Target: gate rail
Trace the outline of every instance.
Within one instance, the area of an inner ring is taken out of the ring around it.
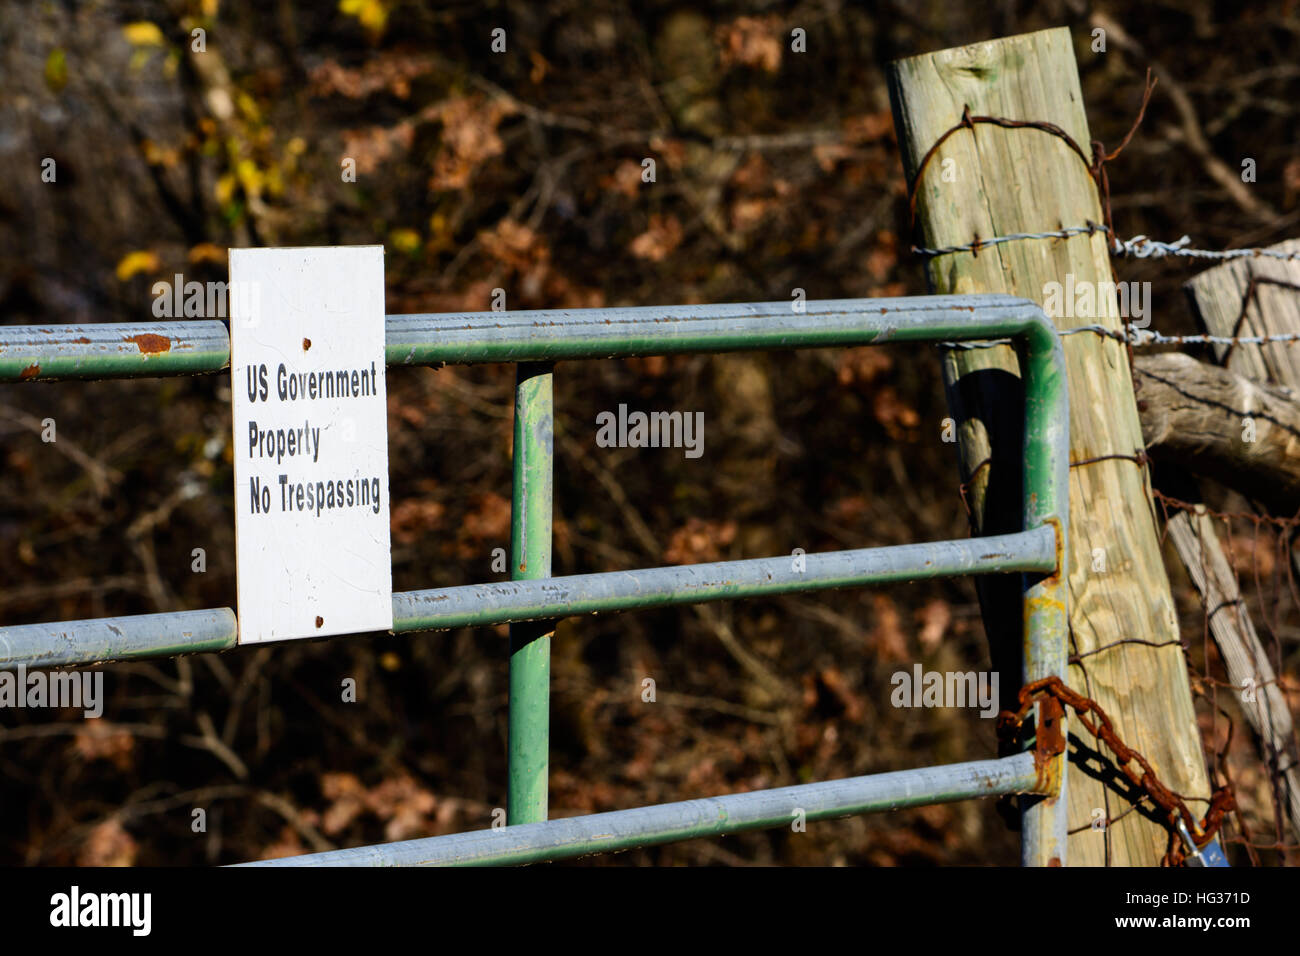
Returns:
[[[386,356],[389,366],[520,362],[516,393],[511,565],[513,581],[393,593],[394,633],[510,623],[511,633],[508,824],[502,828],[264,861],[260,865],[527,863],[788,824],[798,811],[811,820],[1010,793],[1036,795],[1022,806],[1022,861],[1028,865],[1062,864],[1065,859],[1065,774],[1064,754],[1041,747],[996,760],[968,762],[547,821],[550,632],[555,620],[566,616],[975,574],[1022,573],[1024,582],[1024,682],[1065,673],[1068,404],[1064,356],[1056,329],[1036,304],[1000,294],[806,302],[798,313],[790,302],[387,316]],[[552,362],[562,360],[1010,338],[1019,350],[1025,383],[1022,532],[956,541],[807,554],[798,571],[791,556],[556,577],[550,575],[553,446]],[[0,328],[0,383],[173,376],[221,372],[229,366],[229,332],[220,320]],[[230,608],[0,627],[0,669],[88,664],[229,649],[236,645],[236,617]]]

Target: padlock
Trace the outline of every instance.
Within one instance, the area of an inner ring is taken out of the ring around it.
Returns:
[[[1230,865],[1217,839],[1212,839],[1203,847],[1198,847],[1188,831],[1184,822],[1180,819],[1177,823],[1178,830],[1188,851],[1184,863],[1189,867],[1229,867]]]

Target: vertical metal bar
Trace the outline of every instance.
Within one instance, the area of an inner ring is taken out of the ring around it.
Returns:
[[[515,399],[511,564],[511,579],[535,579],[551,577],[553,486],[553,392],[551,363],[527,363],[518,365]],[[548,810],[550,647],[553,621],[514,623],[510,628],[508,776],[507,822],[511,825],[546,821]]]
[[[1023,469],[1024,529],[1051,525],[1056,533],[1057,569],[1052,573],[1025,575],[1023,681],[1027,683],[1052,675],[1065,679],[1068,624],[1068,552],[1066,535],[1069,511],[1068,392],[1063,349],[1058,335],[1045,317],[1029,328],[1021,352],[1025,381],[1026,414]],[[1038,765],[1039,781],[1050,793],[1043,797],[1022,796],[1022,864],[1028,866],[1063,866],[1066,862],[1067,822],[1067,756],[1063,753]],[[1040,702],[1035,717],[1035,734],[1050,732],[1066,739],[1065,716],[1047,712]]]

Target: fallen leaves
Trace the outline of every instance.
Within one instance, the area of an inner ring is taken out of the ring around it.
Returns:
[[[664,553],[664,561],[669,564],[689,564],[720,561],[723,557],[723,550],[733,542],[737,533],[737,526],[734,520],[714,521],[691,517],[686,524],[673,532],[668,547]]]
[[[434,171],[428,183],[431,190],[457,190],[467,187],[475,169],[487,160],[504,152],[504,144],[496,130],[501,120],[517,112],[517,108],[509,101],[496,97],[490,99],[479,94],[452,96],[421,112],[421,118],[439,120],[443,125],[440,150],[434,161]]]
[[[373,126],[357,130],[345,130],[342,134],[344,156],[355,160],[357,174],[373,173],[381,164],[404,155],[410,148],[414,139],[414,125],[407,120],[390,127]]]
[[[77,857],[77,865],[89,867],[128,867],[134,865],[138,852],[138,844],[115,816],[102,822],[94,828],[80,850]]]
[[[75,754],[80,758],[88,762],[100,760],[106,760],[122,771],[128,770],[133,766],[135,738],[129,731],[117,728],[110,722],[102,718],[87,724],[86,729],[77,732],[74,737],[72,747]]]
[[[780,67],[783,53],[783,39],[779,19],[774,16],[757,17],[742,16],[727,24],[720,25],[716,32],[717,40],[721,48],[720,57],[723,66],[729,68],[737,66],[755,67],[774,74]]]
[[[892,369],[893,362],[889,355],[877,347],[862,347],[843,350],[838,357],[836,368],[837,381],[842,386],[862,385],[869,384],[882,374]]]
[[[886,595],[877,593],[872,595],[871,600],[875,619],[875,623],[868,637],[868,650],[880,660],[887,662],[899,662],[913,659],[914,655],[909,651],[901,623],[901,616],[895,603]]]
[[[952,613],[950,605],[942,599],[932,598],[915,614],[921,626],[918,635],[918,641],[925,652],[932,652],[938,648],[952,623]]]
[[[390,517],[390,526],[394,541],[400,545],[412,545],[439,527],[446,511],[445,505],[439,501],[429,497],[403,499],[394,503]]]
[[[511,502],[499,494],[488,491],[476,494],[471,499],[471,506],[462,520],[458,544],[460,555],[465,560],[476,558],[485,559],[493,547],[502,546],[510,541],[511,515]]]
[[[911,442],[916,440],[916,431],[920,423],[920,417],[916,410],[902,400],[897,390],[893,386],[887,385],[878,389],[873,395],[872,406],[873,416],[880,425],[884,427],[890,438],[899,441]]]
[[[683,229],[677,217],[672,215],[651,214],[648,229],[631,242],[629,250],[635,257],[656,262],[664,260],[681,244],[683,237]]]
[[[446,832],[453,824],[463,808],[461,802],[454,799],[439,799],[410,776],[405,774],[385,779],[372,788],[368,788],[352,773],[328,773],[321,776],[322,795],[331,802],[320,818],[320,830],[328,836],[338,836],[366,814],[384,822],[384,838],[389,842]]]
[[[625,196],[631,199],[637,198],[643,186],[643,178],[644,168],[640,162],[630,159],[625,159],[617,165],[612,173],[602,179],[601,183],[602,187]]]
[[[399,53],[384,53],[369,58],[358,68],[347,68],[330,58],[309,72],[309,92],[314,96],[340,95],[348,99],[361,99],[379,92],[388,92],[401,99],[406,99],[410,94],[411,80],[432,71],[433,65],[429,57]]]

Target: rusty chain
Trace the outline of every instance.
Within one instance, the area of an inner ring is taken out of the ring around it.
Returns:
[[[1096,701],[1071,689],[1056,675],[1026,684],[1017,695],[1021,707],[1016,711],[1003,711],[998,717],[998,735],[1005,740],[1014,739],[1037,704],[1042,701],[1050,713],[1059,714],[1064,705],[1072,708],[1085,728],[1113,752],[1119,769],[1158,806],[1166,812],[1165,822],[1169,831],[1169,844],[1162,864],[1168,866],[1183,865],[1187,855],[1179,835],[1179,824],[1184,825],[1198,850],[1208,844],[1218,832],[1226,813],[1236,808],[1231,785],[1224,785],[1213,790],[1206,816],[1198,822],[1180,795],[1163,784],[1148,761],[1120,739],[1109,717]],[[1056,732],[1045,746],[1040,741],[1036,749],[1036,761],[1063,753],[1063,743],[1055,740],[1062,735]]]

